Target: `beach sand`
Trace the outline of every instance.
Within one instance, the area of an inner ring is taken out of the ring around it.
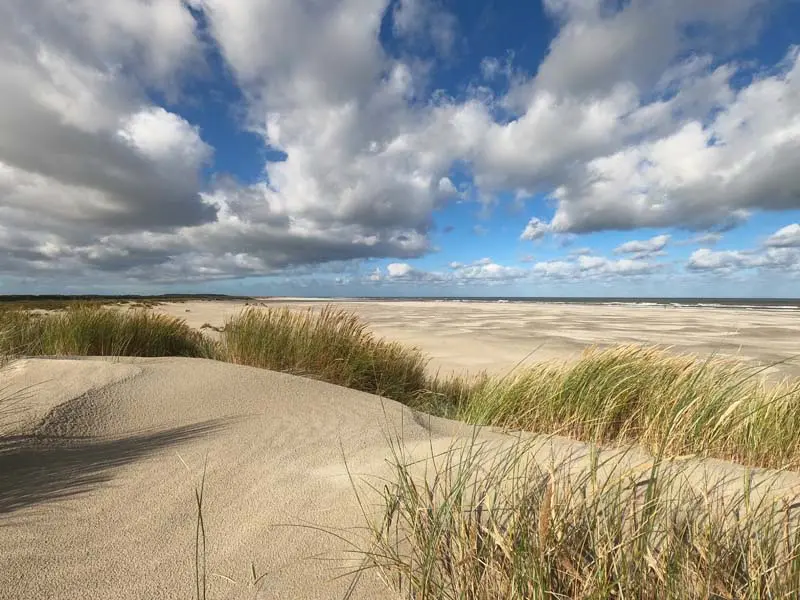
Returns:
[[[522,361],[573,360],[589,345],[654,344],[672,347],[675,351],[694,353],[704,356],[714,354],[770,364],[800,356],[800,310],[748,310],[732,308],[625,305],[593,305],[530,303],[391,301],[336,301],[335,305],[359,315],[377,335],[418,347],[431,357],[430,370],[445,373],[487,371],[491,373],[504,373]],[[193,327],[200,327],[205,323],[220,327],[226,318],[246,308],[244,302],[204,301],[160,305],[155,310],[183,318]],[[287,306],[298,309],[320,308],[328,302],[291,302],[270,300],[259,302],[266,306]],[[800,376],[800,360],[791,360],[772,370],[779,373]]]
[[[354,541],[363,540],[365,519],[354,490],[358,489],[370,517],[381,511],[368,484],[382,488],[381,478],[388,476],[393,445],[400,439],[411,457],[421,459],[470,439],[473,430],[466,425],[416,414],[398,403],[324,383],[258,369],[200,359],[56,359],[19,359],[0,371],[0,395],[17,401],[0,419],[0,600],[189,598],[195,596],[195,491],[205,472],[204,519],[207,534],[208,598],[305,598],[316,600],[343,597],[352,579],[341,576],[359,564],[336,533]],[[422,347],[441,369],[506,369],[541,343],[537,357],[570,358],[589,343],[656,342],[698,352],[725,351],[762,360],[776,360],[797,350],[796,325],[788,314],[729,310],[489,304],[447,305],[407,302],[343,304],[363,316],[378,334]],[[244,306],[236,303],[192,302],[157,307],[198,327],[207,322],[217,325]],[[745,470],[728,462],[704,461],[691,474],[693,485],[713,485],[722,478],[739,490]],[[542,438],[535,457],[545,467],[572,455],[588,457],[586,445],[560,438]],[[375,572],[368,572],[358,581],[353,598],[392,598]],[[783,472],[774,493],[794,495],[800,485],[799,475]],[[514,438],[483,428],[477,439],[501,445],[513,444]],[[248,585],[252,565],[263,578],[257,594]],[[633,452],[625,459],[634,466],[648,459]]]

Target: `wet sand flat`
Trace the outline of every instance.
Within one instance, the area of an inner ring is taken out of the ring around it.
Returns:
[[[628,305],[467,302],[393,301],[305,301],[265,300],[258,303],[263,306],[287,306],[297,309],[320,308],[329,303],[360,315],[377,335],[418,347],[431,357],[430,369],[443,372],[505,372],[521,361],[572,360],[591,345],[634,344],[654,344],[672,347],[675,351],[694,353],[704,356],[714,354],[771,364],[800,355],[800,311],[790,310]],[[184,318],[195,328],[206,323],[220,327],[227,318],[245,308],[244,302],[204,301],[160,305],[156,310]],[[800,376],[800,362],[793,360],[774,370]]]

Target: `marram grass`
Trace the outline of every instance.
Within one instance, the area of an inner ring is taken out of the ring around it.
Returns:
[[[0,311],[0,355],[87,356],[170,356],[205,357],[213,354],[214,350],[207,338],[187,325],[183,320],[142,310],[122,311],[95,305],[76,305],[62,312],[47,314],[35,314],[19,311]]]
[[[356,316],[329,306],[321,311],[292,311],[288,309],[247,309],[225,323],[220,349],[220,359],[235,363],[293,373],[376,394],[400,401],[408,402],[427,385],[426,360],[419,351],[376,338]]]
[[[760,369],[733,361],[714,358],[700,360],[695,357],[676,355],[657,348],[626,346],[602,350],[590,349],[575,363],[535,365],[503,378],[478,378],[469,385],[463,385],[454,400],[456,418],[472,423],[567,436],[603,444],[640,444],[654,454],[672,456],[696,454],[767,467],[800,467],[800,388],[797,382],[766,383]]]
[[[383,516],[377,519],[365,515],[373,545],[353,549],[363,558],[362,569],[377,569],[387,584],[405,598],[447,600],[543,599],[720,600],[752,600],[800,597],[800,534],[798,528],[798,506],[775,496],[752,503],[746,482],[734,495],[719,488],[697,489],[684,483],[680,466],[656,462],[637,474],[604,471],[605,466],[592,460],[579,471],[557,467],[546,469],[530,458],[531,445],[520,443],[500,450],[471,441],[428,462],[434,469],[421,475],[418,463],[406,457],[399,443],[394,445],[393,474],[377,491],[382,497]]]

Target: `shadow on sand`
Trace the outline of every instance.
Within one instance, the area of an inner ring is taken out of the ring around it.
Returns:
[[[87,492],[96,486],[111,479],[115,468],[125,465],[171,446],[204,436],[222,428],[227,420],[216,419],[187,426],[111,439],[49,436],[37,435],[0,438],[0,515],[42,502],[66,498]]]

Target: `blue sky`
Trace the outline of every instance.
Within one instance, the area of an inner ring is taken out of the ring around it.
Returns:
[[[727,0],[723,2],[628,0],[455,1],[451,0],[125,0],[121,2],[13,0],[0,8],[0,293],[220,292],[237,294],[333,296],[799,296],[800,281],[800,2],[793,0]]]

